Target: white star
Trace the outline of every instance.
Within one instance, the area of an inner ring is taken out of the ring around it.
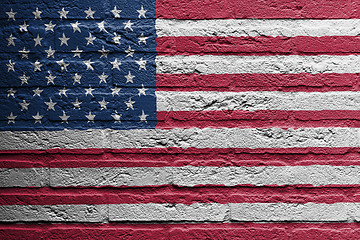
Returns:
[[[15,20],[15,14],[17,14],[17,12],[13,12],[13,9],[11,8],[10,12],[6,12],[6,13],[8,16],[8,20],[12,19]]]
[[[138,42],[139,44],[142,43],[146,44],[146,40],[150,37],[145,37],[143,33],[138,37],[139,41]]]
[[[43,38],[40,38],[39,35],[39,33],[36,38],[32,39],[35,41],[35,46],[39,45],[42,46],[41,41]]]
[[[120,44],[118,45],[122,44],[120,42],[121,36],[117,35],[116,31],[115,33],[114,31],[114,37],[112,38],[115,44]]]
[[[15,90],[12,88],[11,88],[6,92],[8,93],[7,96],[8,97],[12,96],[14,99],[15,97],[16,90]]]
[[[18,52],[22,54],[22,58],[21,59],[25,58],[28,59],[28,55],[30,52],[30,51],[25,49],[25,46],[22,51],[21,49],[20,51]]]
[[[13,115],[13,113],[12,111],[8,117],[7,115],[8,123],[8,124],[13,123],[15,124],[15,118],[18,116]]]
[[[41,114],[40,116],[38,111],[37,114],[35,116],[31,116],[34,118],[35,122],[34,124],[39,123],[41,123],[41,121],[43,117]]]
[[[24,100],[22,100],[24,101],[19,103],[21,107],[21,111],[26,110],[28,110],[28,105],[29,107],[30,103],[28,103]]]
[[[67,15],[69,12],[70,11],[66,11],[63,7],[61,11],[58,11],[58,12],[60,15],[60,19],[64,18],[67,19]]]
[[[113,12],[114,18],[120,18],[120,14],[122,11],[123,10],[118,10],[116,6],[115,6],[113,10],[111,10],[112,14]]]
[[[139,13],[138,18],[141,18],[142,15],[145,19],[146,18],[145,14],[147,11],[146,9],[145,11],[142,5],[140,10],[135,10]]]
[[[93,87],[92,89],[90,85],[88,89],[87,87],[85,90],[86,92],[85,93],[86,97],[88,94],[92,96],[94,96],[92,92],[94,91]]]
[[[119,90],[120,92],[121,88],[115,87],[110,89],[112,90],[112,93],[113,97],[115,95],[119,95]]]
[[[23,25],[19,25],[21,33],[22,32],[24,32],[22,31],[26,32],[29,30],[26,28],[30,26],[27,24],[26,24],[25,20]]]
[[[14,61],[13,63],[11,59],[8,61],[10,62],[5,65],[8,67],[8,73],[10,70],[15,71],[14,67],[16,63]]]
[[[139,58],[141,59],[136,61],[136,62],[139,66],[139,70],[143,69],[146,70],[146,62],[148,61],[144,60],[142,59],[144,58]]]
[[[101,54],[100,58],[105,57],[106,59],[110,51],[109,50],[105,50],[104,46],[103,45],[101,50],[98,50],[99,54],[100,52]]]
[[[59,90],[59,94],[60,98],[62,94],[63,95],[67,97],[68,97],[66,93],[66,91],[68,91],[65,87],[64,88]]]
[[[129,71],[129,74],[125,76],[126,80],[127,80],[126,83],[131,82],[129,83],[133,83],[133,79],[135,76],[130,74],[132,73]]]
[[[94,122],[94,119],[96,115],[92,114],[91,111],[90,111],[88,115],[85,115],[85,116],[88,120],[88,124],[90,122]]]
[[[115,113],[112,115],[111,115],[114,119],[114,123],[119,123],[122,121],[120,121],[122,114],[118,114],[118,113],[115,109]]]
[[[65,34],[63,32],[62,38],[59,38],[60,42],[61,40],[60,46],[62,46],[64,44],[68,46],[68,45],[67,41],[71,38],[66,38]]]
[[[93,14],[97,11],[92,11],[90,6],[89,9],[84,11],[87,15],[86,18],[90,18],[89,17],[93,19],[94,19]]]
[[[97,38],[95,37],[93,37],[91,33],[89,33],[89,37],[85,37],[86,41],[87,39],[87,44],[86,45],[92,44],[93,45],[94,45],[93,41]]]
[[[83,62],[86,66],[87,67],[86,70],[90,70],[88,69],[93,70],[95,69],[91,66],[91,64],[95,63],[90,61],[92,60],[90,59],[86,61],[83,61]]]
[[[133,111],[134,109],[133,103],[134,105],[135,103],[135,101],[132,101],[130,97],[129,100],[123,103],[127,104],[125,105],[127,106],[126,110],[128,110],[130,107]]]
[[[61,67],[61,71],[65,71],[63,70],[67,71],[67,67],[71,64],[70,63],[66,63],[65,64],[64,59],[63,59],[59,61],[56,61],[59,66]]]
[[[43,91],[42,89],[41,91],[39,87],[34,90],[32,91],[34,92],[33,96],[39,96],[39,98],[41,94]]]
[[[58,103],[52,101],[51,97],[50,99],[49,97],[49,102],[45,102],[46,105],[48,106],[47,111],[51,110],[55,111],[55,110],[54,106]]]
[[[41,19],[40,13],[41,15],[42,11],[39,11],[37,7],[36,10],[37,11],[32,12],[34,15],[34,19]]]
[[[97,77],[101,80],[100,81],[99,83],[103,82],[106,83],[106,79],[108,78],[108,75],[105,75],[104,71],[102,74]]]
[[[113,62],[109,62],[112,64],[112,69],[116,68],[117,69],[120,71],[120,67],[119,67],[121,64],[121,62],[118,62],[117,59],[117,57]]]
[[[43,24],[46,26],[45,31],[50,31],[54,32],[54,28],[56,25],[57,24],[52,24],[52,21],[50,21],[49,24]]]
[[[74,103],[73,101],[72,104],[74,105],[74,109],[80,109],[80,105],[83,103],[81,101],[80,103],[77,97]]]
[[[81,81],[82,76],[77,73],[74,73],[76,74],[72,77],[74,80],[73,86],[74,85],[76,84],[74,83],[78,83],[81,84],[80,79]]]
[[[48,50],[45,50],[45,51],[47,54],[47,58],[51,57],[54,58],[55,49],[54,51],[51,47],[51,45]]]
[[[131,23],[131,21],[129,19],[128,22],[122,24],[126,25],[124,27],[124,29],[128,29],[127,28],[131,30],[132,31],[133,31],[132,26],[134,23]]]
[[[28,79],[29,81],[30,77],[26,76],[25,71],[22,76],[19,76],[19,78],[21,81],[21,85],[26,84],[28,84]]]
[[[14,41],[16,38],[12,36],[14,35],[10,34],[9,38],[7,38],[8,43],[7,46],[13,45],[14,46],[15,46],[15,42]]]
[[[97,23],[98,27],[100,29],[100,33],[102,31],[108,32],[107,31],[105,28],[105,22],[103,21],[99,23]]]
[[[107,109],[106,105],[110,102],[106,102],[104,98],[103,99],[102,101],[98,101],[98,102],[100,105],[100,110]]]
[[[35,63],[31,63],[34,67],[34,71],[41,71],[41,66],[42,68],[43,64],[41,64],[37,59]]]
[[[65,111],[63,111],[63,115],[58,117],[62,120],[62,123],[67,123],[68,125],[68,120],[70,116],[67,116],[65,113]]]
[[[147,87],[146,89],[142,83],[142,88],[138,89],[139,93],[138,94],[140,97],[142,94],[146,96],[146,90],[148,90]]]
[[[53,76],[50,71],[48,71],[49,75],[45,77],[48,81],[47,84],[48,86],[50,83],[55,84],[54,81],[54,80],[56,77],[57,76]]]
[[[75,23],[70,23],[73,29],[73,32],[76,32],[77,31],[81,33],[81,31],[79,27],[79,23],[80,24],[77,20]]]
[[[146,122],[147,123],[146,117],[150,116],[148,114],[147,116],[144,112],[144,110],[142,110],[142,115],[139,116],[140,120],[140,122]]]
[[[71,51],[75,54],[74,55],[73,57],[77,57],[81,58],[80,54],[84,51],[83,50],[79,50],[78,47],[78,45],[75,50],[73,50]]]
[[[130,44],[128,48],[128,49],[125,50],[125,53],[127,53],[126,57],[131,56],[129,57],[133,57],[133,56],[135,52],[135,50],[131,48]]]

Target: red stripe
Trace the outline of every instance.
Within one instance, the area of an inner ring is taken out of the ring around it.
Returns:
[[[208,223],[194,224],[190,223],[184,224],[126,224],[120,223],[98,224],[18,224],[0,225],[0,239],[105,239],[109,240],[126,239],[172,239],[176,240],[181,239],[187,239],[191,240],[200,239],[257,239],[259,240],[276,239],[280,240],[287,239],[301,240],[306,239],[332,239],[336,240],[353,239],[358,239],[360,232],[360,223],[352,223]]]
[[[194,224],[190,223],[172,224],[126,224],[120,223],[98,224],[6,224],[0,225],[0,238],[3,239],[93,239],[108,239],[106,240],[129,239],[137,240],[140,239],[174,239],[172,240],[187,239],[191,240],[200,239],[255,239],[259,240],[278,239],[278,240],[287,239],[301,240],[308,239],[332,239],[336,240],[353,239],[358,239],[360,232],[360,223],[288,223],[208,223]]]
[[[344,91],[360,91],[358,83],[360,80],[359,74],[352,74],[348,73],[342,74],[331,73],[321,74],[316,74],[303,73],[299,74],[212,74],[208,75],[192,74],[157,74],[157,91],[232,91],[236,92],[247,91],[280,91],[289,92],[293,91],[310,92]]]
[[[259,110],[255,111],[233,110],[222,111],[181,111],[159,112],[157,114],[157,118],[158,120],[156,128],[162,129],[183,128],[191,128],[195,127],[200,128],[221,128],[225,127],[230,128],[270,128],[274,127],[287,128],[302,128],[325,127],[360,127],[360,111],[356,110],[334,110],[312,111],[296,111],[274,110]]]
[[[60,168],[73,167],[149,167],[176,166],[194,165],[192,166],[264,166],[269,165],[278,166],[313,165],[317,164],[322,165],[358,165],[360,157],[360,148],[272,148],[260,149],[226,148],[222,149],[216,148],[208,149],[186,148],[188,149],[174,148],[151,148],[147,149],[61,149],[39,150],[0,151],[0,168],[58,167]]]
[[[250,37],[220,37],[214,36],[208,37],[192,36],[186,37],[161,37],[156,39],[157,43],[157,52],[161,55],[258,55],[332,55],[339,55],[360,54],[360,36],[334,36],[312,37],[308,36],[288,37],[272,37],[268,36]]]
[[[52,188],[48,187],[40,188],[3,188],[0,197],[0,205],[48,205],[71,204],[130,204],[153,203],[189,204],[198,203],[208,203],[215,202],[223,204],[230,203],[240,203],[247,202],[254,203],[258,202],[267,203],[274,203],[278,202],[291,203],[304,203],[311,202],[320,203],[353,202],[360,202],[360,187],[345,185],[320,187],[306,186],[284,186],[262,187],[239,186],[233,187],[213,186],[191,187],[179,187],[167,185],[168,186],[146,187],[141,188],[135,187],[131,188]]]
[[[240,1],[230,0],[223,1],[211,0],[204,1],[196,0],[156,0],[156,18],[181,19],[201,19],[224,18],[269,18],[273,19],[280,18],[295,18],[299,19],[314,18],[318,19],[339,18],[360,18],[360,1],[340,0],[333,1],[323,0],[299,0],[295,1],[283,0],[274,0],[270,1],[256,0],[244,0]]]

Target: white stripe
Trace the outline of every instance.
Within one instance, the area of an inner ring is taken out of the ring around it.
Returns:
[[[50,182],[49,181],[50,178],[48,168],[0,168],[0,187],[42,187],[49,186]]]
[[[360,19],[340,19],[322,20],[288,19],[232,19],[204,20],[189,20],[167,19],[157,19],[155,27],[158,37],[171,36],[248,36],[283,36],[287,37],[304,36],[312,36],[316,37],[327,36],[356,36],[360,34]]]
[[[197,203],[189,205],[179,204],[159,204],[155,203],[139,204],[79,205],[4,205],[0,206],[0,222],[37,222],[41,221],[50,222],[87,222],[92,223],[97,222],[101,223],[106,222],[123,222],[166,221],[177,222],[181,221],[200,222],[208,221],[215,222],[233,221],[250,222],[287,222],[291,221],[312,222],[352,222],[360,220],[360,203],[352,203],[341,202],[332,204],[316,203],[295,204],[291,203],[230,203],[226,204],[212,203]]]
[[[0,205],[0,221],[3,222],[68,222],[103,222],[108,219],[108,206],[106,205]]]
[[[286,185],[307,184],[315,186],[337,184],[351,185],[352,184],[360,184],[360,166],[341,166],[319,165],[313,165],[309,166],[277,166],[255,167],[236,166],[228,167],[216,167],[202,166],[198,167],[194,166],[178,167],[144,167],[122,168],[64,168],[50,169],[50,181],[53,186],[104,186],[108,185],[115,186],[134,186],[161,185],[172,184],[182,186],[209,185],[223,185],[228,186],[245,185],[249,184],[258,186],[269,185]]]
[[[251,111],[260,110],[360,110],[360,92],[348,92],[344,91],[330,92],[273,92],[269,91],[261,92],[216,92],[194,91],[192,92],[156,91],[157,105],[157,111],[195,111],[218,110],[247,110]]]
[[[74,130],[52,131],[0,131],[0,150],[50,149],[55,148],[77,149],[100,148],[120,149],[123,148],[159,148],[172,147],[187,148],[191,147],[200,148],[278,148],[311,147],[360,147],[359,128],[325,128],[283,129],[277,128],[261,129],[247,128],[243,129],[235,128],[222,128],[218,129],[208,128],[201,129],[197,128],[183,129],[176,128],[168,130],[154,129],[116,130],[106,129]]]
[[[178,204],[163,204],[150,203],[146,204],[125,204],[109,205],[109,221],[179,221],[213,221],[220,222],[224,220],[227,214],[228,206],[224,204],[212,203],[198,203],[190,205]]]
[[[360,203],[344,203],[340,202],[340,203],[327,204],[323,203],[318,204],[314,203],[299,204],[295,203],[230,203],[231,220],[236,221],[247,221],[260,222],[269,221],[278,222],[287,221],[285,222],[294,221],[317,222],[351,222],[360,220]]]
[[[246,185],[264,186],[265,185],[291,185],[304,184],[316,186],[327,185],[345,185],[360,184],[360,166],[342,166],[320,165],[311,165],[309,166],[275,166],[253,167],[238,166],[224,167],[198,166],[172,167],[108,167],[86,168],[49,168],[38,169],[27,168],[21,169],[22,174],[17,177],[16,183],[13,182],[5,175],[10,172],[14,175],[18,173],[20,169],[1,169],[0,174],[0,178],[4,179],[0,182],[0,187],[12,187],[49,186],[54,187],[77,186],[143,186],[166,185],[175,185],[191,187],[197,185],[223,185],[227,186]],[[49,176],[49,182],[43,183],[39,177],[31,182],[27,181],[35,171],[43,171],[45,177]]]
[[[332,55],[303,56],[297,55],[290,55],[286,56],[282,55],[272,56],[239,56],[229,55],[225,56],[207,55],[200,56],[196,55],[187,56],[181,55],[173,56],[156,56],[156,63],[157,67],[156,70],[158,74],[189,74],[193,73],[202,74],[228,74],[251,73],[287,74],[306,73],[314,74],[325,73],[360,73],[360,55],[348,55],[344,56]]]

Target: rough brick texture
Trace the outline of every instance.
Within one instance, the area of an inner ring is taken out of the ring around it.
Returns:
[[[116,86],[135,91],[136,102],[152,107],[153,115],[138,125],[141,108],[123,110],[125,120],[133,110],[136,120],[127,118],[125,127],[117,127],[113,112],[119,104],[125,105],[125,94],[107,93],[107,97],[114,98],[107,108],[99,108],[101,98],[91,100],[96,106],[97,121],[77,118],[69,125],[59,120],[59,115],[50,115],[49,120],[57,123],[49,128],[34,125],[34,116],[28,115],[32,122],[25,120],[25,128],[14,131],[11,120],[20,120],[26,109],[21,109],[17,119],[0,118],[0,146],[0,239],[269,239],[359,239],[360,231],[360,93],[360,54],[360,2],[356,0],[271,0],[195,0],[119,1],[105,0],[96,8],[93,0],[26,3],[14,0],[7,3],[0,15],[0,21],[15,24],[1,28],[5,39],[0,39],[0,48],[12,47],[8,32],[15,30],[16,44],[31,44],[20,39],[19,25],[28,20],[22,15],[29,7],[41,9],[46,23],[53,18],[44,17],[61,10],[63,4],[73,15],[60,20],[57,27],[75,33],[70,24],[81,20],[82,35],[94,29],[99,46],[113,47],[113,32],[124,31],[118,53],[114,51],[106,58],[90,42],[79,63],[74,60],[73,52],[56,51],[71,57],[70,71],[79,70],[91,56],[97,75],[106,70],[110,78],[97,87],[96,94]],[[149,57],[146,67],[152,71],[142,71],[139,63],[134,63],[135,83],[124,79],[130,59],[138,61],[141,54]],[[139,57],[126,56],[119,70],[112,70],[109,62],[124,52],[128,45],[135,48]],[[124,25],[129,19],[134,22],[133,29],[153,31],[146,45],[138,36],[128,37],[132,28]],[[80,86],[74,78],[62,79],[58,68],[58,86],[70,80],[71,98],[81,97],[76,89]],[[149,18],[145,19],[133,9],[135,4],[144,4]],[[0,58],[2,73],[12,72],[9,60]],[[84,74],[82,79],[89,88],[100,81]],[[20,88],[30,91],[38,85],[45,88],[44,82],[35,81]],[[14,100],[10,89],[1,87],[1,98]],[[146,99],[139,96],[142,79],[148,89]],[[83,13],[89,6],[96,10],[95,19]],[[54,36],[55,47],[59,49],[61,33],[57,31]],[[61,66],[53,58],[47,57],[43,64]],[[59,108],[68,96],[56,93]],[[119,20],[111,10],[116,6],[123,11]],[[8,13],[11,7],[17,13],[15,22]],[[103,19],[108,24],[103,31],[98,25]],[[10,86],[18,76],[3,80]],[[32,71],[31,78],[38,79],[38,72]],[[126,9],[136,13],[135,18],[128,15]],[[21,53],[9,50],[5,56]],[[3,101],[6,110],[14,110]],[[76,105],[70,105],[69,110],[75,111]],[[141,27],[140,20],[149,21]],[[68,127],[81,122],[76,128]],[[35,126],[37,131],[27,131]]]

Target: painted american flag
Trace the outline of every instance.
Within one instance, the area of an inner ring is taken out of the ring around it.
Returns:
[[[158,0],[134,1],[122,0],[92,1],[33,1],[17,0],[1,2],[0,109],[0,192],[0,237],[6,239],[80,239],[87,238],[110,239],[210,239],[235,238],[260,239],[357,238],[360,212],[359,133],[360,108],[359,79],[360,7],[356,1],[274,1],[270,4],[260,1],[190,1]]]

